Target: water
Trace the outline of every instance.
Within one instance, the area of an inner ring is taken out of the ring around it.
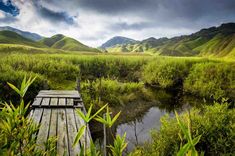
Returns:
[[[162,90],[157,90],[159,91],[154,91],[155,97],[149,101],[139,101],[132,103],[125,104],[125,106],[119,108],[115,108],[116,111],[122,111],[121,115],[118,120],[116,125],[113,127],[112,132],[114,134],[118,134],[123,135],[126,131],[126,139],[128,143],[127,147],[126,152],[130,152],[136,147],[145,143],[151,141],[151,130],[158,130],[161,125],[160,118],[167,113],[171,116],[174,116],[174,110],[180,113],[194,106],[200,107],[204,101],[195,97],[182,95],[180,92],[169,92]],[[103,132],[102,125],[98,126],[91,125],[91,131],[93,131],[93,139],[99,142],[102,147],[103,137]],[[108,135],[107,138],[108,142],[112,142],[112,135]]]
[[[128,147],[127,150],[130,151],[137,146],[142,144],[146,141],[151,141],[150,130],[155,129],[159,129],[160,127],[160,118],[166,113],[165,111],[161,111],[159,108],[155,107],[151,107],[145,114],[141,120],[140,121],[136,120],[132,121],[127,123],[121,124],[117,127],[117,134],[121,134],[122,136],[126,131],[126,139],[128,143]]]

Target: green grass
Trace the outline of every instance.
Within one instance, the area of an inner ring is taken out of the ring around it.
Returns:
[[[0,43],[3,44],[16,44],[30,46],[40,48],[45,48],[46,46],[42,44],[34,42],[34,41],[28,39],[21,36],[14,32],[8,31],[0,31]]]
[[[200,152],[198,153],[204,152],[204,154],[209,156],[218,155],[234,155],[235,144],[234,143],[234,134],[235,130],[234,126],[235,116],[235,109],[229,109],[228,103],[216,104],[212,106],[206,106],[202,109],[198,109],[194,108],[190,111],[190,117],[192,137],[196,137],[201,134],[201,138],[199,142],[196,146],[196,150]],[[180,148],[180,146],[187,142],[186,138],[180,136],[179,134],[181,131],[176,119],[167,115],[161,118],[161,126],[160,130],[152,130],[152,142],[140,147],[131,154],[135,156],[144,155],[148,156],[151,155],[159,155],[163,156],[172,155],[176,155]],[[182,113],[180,117],[181,120],[184,125],[187,125],[187,113]]]
[[[39,41],[39,43],[41,43],[45,45],[54,49],[59,49],[69,51],[79,51],[96,52],[101,52],[95,48],[92,48],[87,46],[72,38],[70,38],[60,34],[57,35],[55,35],[50,38],[45,38]]]
[[[110,52],[127,52],[152,53],[157,55],[170,56],[209,56],[218,57],[235,56],[231,54],[235,45],[235,34],[234,36],[235,28],[235,24],[224,24],[219,27],[215,28],[204,29],[200,31],[193,34],[184,36],[176,37],[169,39],[147,39],[143,41],[135,43],[122,45],[119,45],[106,49]]]

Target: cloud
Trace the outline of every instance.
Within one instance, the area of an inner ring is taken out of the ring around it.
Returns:
[[[3,23],[9,24],[10,23],[15,22],[18,20],[10,14],[7,13],[0,10],[0,22]]]
[[[46,18],[52,21],[53,22],[64,22],[71,25],[75,24],[74,17],[70,16],[69,15],[68,13],[64,12],[57,12],[46,8],[42,6],[38,6],[37,9],[39,14],[44,18]]]
[[[50,20],[52,22],[61,23],[63,22],[69,25],[71,25],[76,24],[74,20],[74,18],[77,16],[71,16],[68,12],[64,11],[62,5],[61,8],[51,7],[50,6],[45,4],[43,0],[42,1],[34,0],[33,3],[32,3],[35,9],[38,14],[39,15],[45,19]]]
[[[19,15],[20,11],[18,7],[17,7],[13,4],[12,4],[11,0],[0,0],[0,10],[4,11],[4,12],[13,15],[11,16],[15,16]]]
[[[171,37],[179,35],[188,34],[192,33],[206,27],[217,26],[222,23],[235,21],[235,0],[151,0],[12,0],[11,4],[19,9],[19,14],[15,16],[4,11],[4,14],[0,15],[0,25],[6,24],[17,28],[38,33],[47,36],[53,35],[56,33],[61,33],[71,37],[73,37],[86,44],[93,46],[98,46],[111,37],[118,35],[124,36],[140,40],[150,37]],[[5,5],[8,0],[4,0],[4,5]],[[5,14],[9,14],[7,18]],[[10,14],[12,18],[9,17]]]

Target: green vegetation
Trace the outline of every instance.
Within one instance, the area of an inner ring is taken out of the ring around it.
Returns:
[[[14,44],[25,45],[35,47],[42,48],[44,48],[47,47],[42,44],[40,44],[36,42],[23,37],[22,36],[17,34],[17,33],[10,31],[0,31],[0,43],[3,44]]]
[[[8,155],[12,156],[14,155],[27,156],[34,155],[43,156],[56,155],[55,150],[56,140],[53,138],[49,138],[47,142],[46,142],[44,146],[44,151],[40,146],[36,144],[36,134],[40,126],[34,124],[31,118],[27,118],[27,114],[30,103],[25,106],[24,98],[26,93],[28,89],[35,79],[36,77],[32,79],[31,78],[27,79],[24,77],[20,88],[18,88],[12,84],[8,83],[11,88],[20,96],[20,101],[16,107],[11,103],[3,103],[0,113],[0,155]]]
[[[147,89],[146,90],[143,84],[144,83],[139,83],[131,82],[125,83],[119,82],[116,80],[102,79],[98,79],[95,81],[88,81],[82,84],[81,91],[82,91],[83,99],[85,103],[90,103],[93,101],[101,100],[100,101],[99,103],[103,105],[103,104],[108,103],[113,107],[119,106],[129,102],[145,100],[147,100],[151,97],[151,93],[149,93]]]
[[[217,27],[212,27],[207,29],[203,29],[197,32],[190,35],[186,35],[178,37],[170,38],[171,39],[165,38],[156,39],[154,38],[149,38],[145,40],[139,42],[135,42],[126,44],[121,44],[117,45],[107,48],[107,52],[137,52],[154,53],[158,55],[177,56],[214,56],[219,57],[230,56],[234,56],[235,38],[234,34],[235,30],[235,23],[227,23]]]
[[[220,99],[223,97],[230,97],[234,96],[230,94],[233,89],[234,89],[235,79],[235,75],[234,64],[228,63],[201,63],[199,64],[195,64],[192,68],[188,76],[185,81],[184,86],[185,91],[189,92],[196,95],[204,97],[209,97],[215,99]]]
[[[2,90],[1,98],[7,98],[14,95],[6,84],[7,81],[19,85],[24,75],[30,73],[38,76],[38,78],[31,88],[29,97],[32,98],[41,89],[74,89],[76,86],[76,79],[81,77],[82,83],[82,92],[84,97],[85,103],[89,103],[93,100],[97,100],[100,95],[102,103],[108,102],[114,106],[122,104],[128,101],[140,100],[144,100],[148,99],[150,95],[146,90],[144,84],[150,85],[155,88],[180,89],[188,93],[207,98],[214,99],[220,99],[223,97],[234,98],[233,92],[235,84],[234,78],[235,72],[233,68],[235,62],[231,61],[201,58],[152,57],[141,55],[134,56],[112,55],[60,54],[12,54],[1,57],[0,69],[1,73],[0,78],[1,92]]]
[[[194,108],[190,110],[190,118],[192,138],[195,138],[201,135],[199,142],[196,144],[195,148],[199,153],[204,152],[205,155],[234,155],[235,144],[234,143],[235,135],[234,137],[235,128],[234,130],[235,116],[235,109],[228,109],[228,103],[224,103],[220,104],[216,103],[212,106],[204,106],[203,109],[196,109]],[[177,121],[175,118],[167,116],[161,118],[161,127],[159,131],[154,130],[152,133],[152,143],[148,143],[143,147],[135,150],[132,155],[176,155],[180,149],[180,145],[184,144],[188,141],[186,138],[179,135],[181,130]],[[183,113],[180,117],[182,124],[187,125],[188,117],[188,113]]]
[[[49,47],[56,49],[58,49],[70,51],[79,51],[96,52],[100,52],[97,49],[93,48],[91,48],[87,46],[72,38],[70,38],[60,34],[56,35],[55,35],[50,38],[45,38],[39,41],[39,43],[41,43]]]
[[[233,25],[229,30],[230,24],[215,28],[206,29],[192,35],[179,37],[171,39],[163,38],[158,40],[151,38],[139,43],[132,43],[121,47],[120,51],[147,52],[155,53],[160,55],[189,56],[193,55],[208,56],[214,56],[225,57],[222,59],[195,57],[168,57],[148,55],[144,55],[132,53],[126,54],[110,53],[97,53],[97,50],[90,48],[71,38],[61,35],[56,35],[50,38],[45,38],[38,43],[24,38],[14,33],[6,31],[0,33],[0,42],[5,43],[0,45],[0,97],[1,101],[7,101],[11,100],[13,104],[4,104],[5,106],[0,113],[2,124],[12,120],[16,127],[13,127],[11,133],[7,133],[7,128],[1,127],[0,131],[2,137],[0,143],[3,150],[0,150],[3,154],[14,149],[13,154],[22,149],[18,147],[22,142],[22,138],[17,138],[11,137],[21,133],[24,141],[29,143],[23,148],[23,152],[29,152],[29,146],[34,146],[35,139],[33,134],[37,131],[38,127],[25,118],[26,114],[19,114],[21,111],[26,112],[27,108],[18,102],[23,97],[26,102],[33,100],[39,90],[46,89],[75,89],[76,85],[76,80],[81,80],[81,92],[86,108],[92,108],[89,105],[94,103],[94,111],[104,107],[107,102],[109,105],[110,111],[107,107],[107,115],[111,110],[116,116],[112,119],[110,115],[106,118],[98,117],[96,119],[109,127],[113,126],[114,121],[119,117],[118,108],[125,109],[133,109],[137,114],[142,109],[149,109],[142,103],[147,102],[152,102],[154,95],[148,88],[150,86],[152,90],[164,89],[185,94],[191,94],[200,97],[221,102],[223,98],[227,98],[232,101],[235,99],[235,73],[233,56],[235,56],[234,45],[234,38],[231,34],[234,30]],[[177,119],[168,117],[162,118],[162,125],[159,131],[155,130],[152,133],[152,143],[137,149],[131,154],[136,155],[150,155],[154,154],[163,155],[176,155],[179,151],[183,153],[200,153],[205,152],[205,155],[211,155],[234,154],[234,124],[235,119],[233,106],[226,103],[220,105],[216,103],[212,106],[205,106],[201,109],[192,108],[189,115],[183,112]],[[115,139],[114,144],[109,146],[114,155],[120,155],[126,146],[125,136],[117,136],[112,138]],[[37,78],[29,88],[29,93],[24,97],[25,92],[20,93],[23,88],[28,89],[24,75],[30,75]],[[78,132],[74,145],[80,140],[83,134],[87,135],[87,124]],[[95,118],[92,111],[89,109],[87,116],[83,116],[86,123],[90,122],[91,118]],[[48,156],[53,150],[53,146],[54,140],[50,139],[46,145],[48,150]],[[99,155],[99,154],[92,144],[88,150]],[[30,130],[24,134],[22,130],[16,130],[20,126]],[[126,120],[134,119],[132,115],[125,112]],[[160,93],[154,96],[160,96],[164,99],[166,95]],[[20,116],[24,121],[17,121],[16,116]],[[163,101],[158,107],[167,107]],[[10,85],[6,83],[16,84],[16,88]],[[26,135],[31,137],[26,139]],[[41,151],[34,150],[36,153]],[[13,140],[14,144],[10,144]],[[16,92],[11,89],[14,88]],[[31,126],[26,127],[27,124]],[[6,137],[10,139],[3,139]]]
[[[26,50],[31,50],[39,52],[40,51],[50,51],[61,50],[61,52],[71,51],[75,51],[79,52],[83,51],[90,52],[100,52],[98,49],[89,47],[72,38],[70,38],[60,34],[53,36],[50,38],[43,38],[42,40],[38,41],[34,41],[24,37],[12,31],[8,31],[7,30],[3,31],[0,31],[0,43],[3,44],[9,44],[9,49],[6,50],[6,52],[10,52],[9,51],[12,47],[12,46],[16,49],[19,45],[19,48]],[[2,45],[1,44],[0,49],[2,49]],[[25,48],[22,47],[26,46],[25,47]]]
[[[100,155],[100,152],[96,150],[92,141],[91,142],[90,148],[87,147],[87,137],[89,136],[87,131],[88,123],[94,118],[99,122],[103,124],[109,128],[111,128],[116,121],[119,116],[121,112],[120,112],[117,114],[112,118],[109,111],[108,104],[107,104],[102,107],[92,115],[91,115],[93,104],[91,104],[86,115],[79,108],[77,111],[78,115],[84,120],[85,123],[86,124],[81,127],[76,136],[73,145],[75,145],[79,143],[77,142],[81,139],[82,135],[85,135],[85,140],[83,145],[82,146],[83,149],[81,150],[80,155],[89,156],[96,156]],[[113,136],[114,141],[114,145],[113,146],[111,145],[107,146],[111,149],[111,154],[114,156],[122,156],[123,152],[127,145],[126,140],[125,142],[126,135],[125,133],[123,137],[122,137],[119,135],[118,135],[114,138]],[[106,112],[105,117],[101,117],[97,115],[102,112],[102,111],[106,106]],[[105,155],[107,154],[106,147],[106,136],[104,136],[104,151]],[[106,127],[105,126],[104,131],[106,131]]]
[[[219,60],[208,59],[190,58],[169,58],[165,57],[165,58],[158,57],[144,66],[143,71],[142,77],[144,82],[155,87],[165,88],[169,89],[180,88],[186,92],[198,96],[217,100],[223,97],[232,98],[235,96],[231,92],[233,91],[235,83],[235,72],[233,68],[234,64],[233,62],[227,62]]]

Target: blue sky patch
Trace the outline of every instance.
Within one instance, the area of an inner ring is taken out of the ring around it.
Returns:
[[[0,0],[0,10],[5,11],[3,12],[8,13],[12,15],[13,16],[15,16],[19,15],[20,10],[19,9],[18,7],[13,4],[12,4],[11,0],[8,0],[5,4],[5,2],[2,1],[4,0]]]

